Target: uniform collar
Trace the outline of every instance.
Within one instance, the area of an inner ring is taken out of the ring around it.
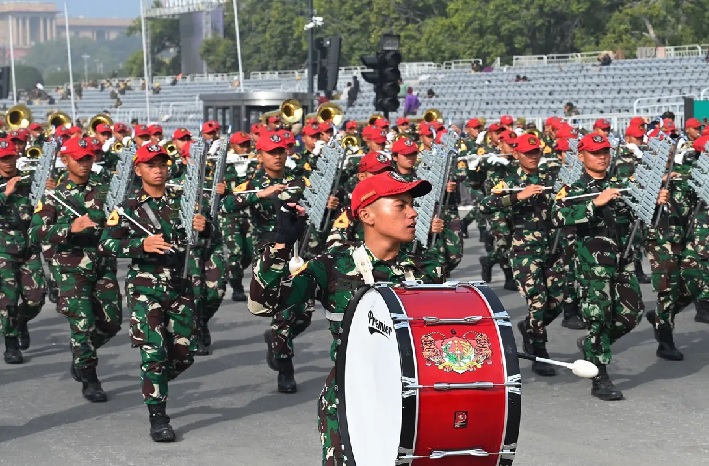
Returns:
[[[136,191],[136,197],[139,203],[143,203],[148,201],[153,198],[141,187]],[[168,186],[165,191],[164,195],[160,199],[176,198],[176,193],[174,189]]]

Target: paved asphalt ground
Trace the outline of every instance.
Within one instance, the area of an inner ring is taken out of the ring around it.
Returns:
[[[38,318],[30,324],[32,347],[25,353],[26,363],[20,366],[0,365],[0,465],[184,465],[313,466],[319,464],[319,441],[316,422],[316,399],[331,364],[328,357],[330,338],[320,309],[310,329],[296,341],[296,367],[299,393],[287,396],[276,392],[276,374],[264,365],[265,345],[261,336],[268,321],[251,316],[244,305],[226,300],[211,325],[214,342],[212,356],[198,358],[194,366],[170,385],[169,413],[179,439],[175,444],[154,444],[148,437],[147,409],[143,406],[139,390],[139,352],[130,346],[125,329],[99,352],[99,375],[110,398],[106,404],[90,404],[81,397],[80,386],[69,376],[68,327],[63,317],[55,313],[55,306],[48,303]],[[669,362],[657,359],[651,328],[646,321],[614,347],[615,359],[609,371],[627,399],[620,402],[600,402],[590,396],[590,381],[579,379],[567,372],[553,378],[540,379],[531,372],[529,361],[523,361],[522,419],[516,466],[572,465],[577,466],[628,466],[709,465],[709,337],[709,326],[693,322],[694,308],[677,317],[676,341],[686,356],[685,362]],[[550,327],[550,356],[570,362],[578,358],[575,342],[581,332],[564,329],[556,322]],[[466,241],[466,256],[453,278],[461,280],[479,279],[478,256],[482,248],[476,237]],[[520,294],[502,290],[502,273],[496,268],[492,285],[515,322],[525,314]],[[654,296],[649,285],[642,286],[647,307],[652,309]]]

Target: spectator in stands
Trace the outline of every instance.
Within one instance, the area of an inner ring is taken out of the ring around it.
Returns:
[[[159,94],[161,90],[161,86],[159,82],[156,82],[152,87],[152,93],[155,95]]]
[[[175,86],[177,83],[178,82],[177,77],[173,77],[170,82],[170,86]]]
[[[708,63],[709,63],[709,50],[708,48],[707,53],[705,57],[705,62]]]
[[[519,82],[523,80],[522,79],[521,75],[517,74],[515,78],[515,82]]]
[[[118,94],[116,90],[115,89],[111,89],[110,94],[109,92],[109,97],[110,99],[115,100],[118,96]]]
[[[427,98],[432,98],[436,97],[436,95],[433,89],[431,88],[430,87],[427,91]]]
[[[356,93],[353,84],[349,81],[346,86],[345,93],[347,97],[347,103],[346,108],[349,108],[353,106],[356,100]]]
[[[602,66],[609,66],[612,62],[612,60],[610,54],[606,53],[605,53],[597,58],[598,62],[599,60],[599,65]]]
[[[407,90],[407,94],[404,101],[404,116],[415,115],[420,107],[421,103],[418,97],[413,93],[413,88],[408,86]]]
[[[360,91],[360,83],[357,77],[358,76],[353,76],[353,80],[352,82],[355,93],[355,101]]]
[[[80,83],[76,83],[74,86],[75,97],[80,100],[82,97],[83,91],[82,87]]]
[[[567,102],[564,107],[564,114],[566,117],[573,116],[581,114],[580,113],[579,109],[572,103],[574,102]]]
[[[525,74],[523,77],[522,75],[521,81],[524,82],[528,82],[529,80]]]
[[[478,62],[473,62],[471,65],[471,69],[472,73],[478,73],[482,71],[482,68],[480,63]]]
[[[114,102],[114,108],[120,108],[122,105],[123,104],[121,99],[118,97],[117,96]]]

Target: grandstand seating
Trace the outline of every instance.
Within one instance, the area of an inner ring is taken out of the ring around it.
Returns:
[[[438,69],[427,67],[408,73],[404,86],[412,86],[422,99],[422,110],[433,107],[442,111],[446,120],[459,121],[471,116],[493,119],[505,114],[533,119],[563,114],[563,105],[571,100],[583,114],[600,115],[660,114],[665,107],[679,113],[682,95],[691,95],[698,98],[709,81],[709,66],[702,56],[679,58],[618,60],[606,67],[585,64],[569,63],[540,66],[499,67],[490,72],[473,73],[468,69]],[[224,75],[208,80],[184,80],[171,87],[166,78],[159,78],[163,88],[159,95],[150,95],[152,121],[161,122],[168,132],[182,125],[195,130],[202,119],[202,107],[198,97],[201,93],[237,92],[230,76]],[[121,109],[114,109],[108,90],[85,89],[81,100],[77,100],[77,116],[86,119],[104,110],[109,110],[115,120],[129,122],[133,117],[146,121],[144,92],[139,90],[139,82],[133,81],[134,89],[120,97],[123,103]],[[248,90],[278,90],[303,92],[307,87],[306,80],[290,72],[284,77],[267,77],[263,79],[246,79],[243,86]],[[345,112],[348,119],[363,120],[373,113],[373,90],[371,85],[362,81],[360,94],[355,104]],[[57,109],[70,113],[70,101],[62,101],[55,95],[56,105],[31,105],[35,120],[44,122],[47,113]],[[342,90],[352,74],[343,71],[337,87]],[[514,82],[517,75],[527,76],[528,82]],[[427,89],[433,89],[436,95],[432,98],[425,97]],[[6,99],[0,103],[8,107],[13,103]],[[659,100],[663,96],[677,96],[673,99]],[[337,102],[345,108],[345,99]]]

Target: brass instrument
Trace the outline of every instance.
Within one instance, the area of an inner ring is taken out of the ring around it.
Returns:
[[[48,120],[49,125],[55,129],[61,126],[67,127],[71,126],[71,118],[65,112],[57,111],[49,115]]]
[[[340,126],[342,122],[344,117],[344,113],[340,106],[331,102],[327,102],[319,106],[317,110],[317,117],[319,122],[330,122],[334,125],[338,127]]]
[[[88,131],[90,136],[96,136],[96,127],[100,124],[107,124],[110,128],[113,124],[113,120],[108,116],[104,114],[98,114],[90,119]]]
[[[167,142],[164,147],[169,156],[173,156],[177,154],[178,150],[176,145],[172,142]]]
[[[354,135],[347,135],[342,138],[341,143],[342,147],[346,149],[346,150],[352,147],[361,147],[361,141],[359,137]]]
[[[26,149],[26,156],[29,158],[35,159],[39,159],[42,155],[43,154],[41,148],[37,146],[31,146]]]
[[[438,121],[439,123],[443,123],[443,115],[441,111],[435,108],[431,108],[424,111],[423,116],[423,121],[430,123],[434,121]]]
[[[296,99],[288,99],[283,102],[280,107],[280,115],[281,121],[285,123],[290,125],[301,122],[303,115],[303,108],[301,103]]]
[[[374,125],[376,121],[382,118],[384,118],[383,115],[379,114],[372,114],[368,119],[368,125]]]
[[[5,115],[5,121],[8,128],[12,131],[22,128],[27,128],[32,122],[32,112],[26,105],[18,104],[8,109]]]
[[[118,153],[122,151],[124,147],[123,143],[119,141],[118,141],[114,143],[111,148],[111,152],[116,153]]]

